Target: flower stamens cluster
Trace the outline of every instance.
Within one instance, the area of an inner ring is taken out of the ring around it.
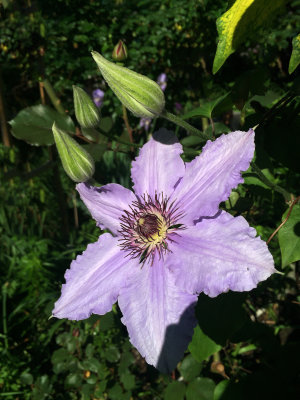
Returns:
[[[168,246],[168,241],[173,242],[176,235],[178,235],[177,230],[184,229],[183,225],[176,222],[184,215],[178,209],[174,200],[171,204],[168,199],[162,194],[155,194],[154,198],[147,194],[140,199],[133,202],[130,206],[130,211],[125,211],[121,218],[121,229],[119,232],[122,237],[120,240],[120,247],[127,252],[127,256],[134,258],[140,258],[140,263],[144,264],[149,257],[153,264],[156,253],[160,259],[165,253],[169,251]]]

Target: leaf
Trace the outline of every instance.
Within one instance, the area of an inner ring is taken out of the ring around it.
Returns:
[[[181,140],[181,143],[183,146],[192,147],[196,146],[206,141],[206,139],[204,139],[199,136],[194,135],[190,135]]]
[[[79,387],[81,384],[82,379],[80,374],[76,373],[71,373],[66,377],[65,381],[65,385],[68,387]]]
[[[111,117],[102,117],[100,121],[99,128],[106,133],[109,133],[113,126],[113,121]]]
[[[289,74],[292,74],[298,66],[300,62],[300,34],[298,34],[293,40],[292,42],[293,48],[289,64],[289,69],[288,67]]]
[[[224,380],[220,382],[219,382],[216,387],[215,387],[213,400],[222,400],[222,397],[226,389],[230,382],[229,380]]]
[[[227,93],[217,98],[208,102],[184,115],[182,118],[184,119],[188,119],[194,117],[202,117],[211,118],[215,116],[218,116],[231,109],[232,107],[231,93]]]
[[[229,10],[224,13],[217,21],[217,28],[219,36],[219,40],[213,64],[213,72],[214,74],[219,70],[226,60],[242,43],[253,35],[256,34],[258,29],[268,23],[280,9],[285,4],[286,0],[275,0],[271,1],[259,0],[236,0]]]
[[[200,363],[190,354],[183,359],[183,360],[178,369],[181,374],[186,381],[190,381],[195,378],[200,374],[202,367],[201,363]]]
[[[186,393],[186,399],[189,400],[213,400],[215,385],[213,381],[211,379],[198,377],[188,385]]]
[[[300,260],[300,205],[296,204],[293,208],[288,220],[278,232],[279,243],[282,257],[282,267],[286,266],[293,262]],[[286,210],[282,217],[282,221],[285,219],[289,211],[290,210]]]
[[[213,354],[220,350],[221,346],[205,334],[199,326],[197,326],[194,330],[194,334],[191,342],[190,343],[188,348],[192,355],[199,363],[203,361]]]
[[[107,361],[114,363],[118,361],[120,357],[120,353],[117,347],[112,345],[106,349],[104,353],[104,357],[105,357]]]
[[[28,372],[27,371],[23,372],[20,376],[20,379],[23,384],[26,384],[31,385],[33,382],[33,376]]]
[[[65,130],[69,132],[74,132],[75,128],[72,119],[67,115],[58,114],[58,112],[47,106],[41,105],[31,106],[20,111],[14,119],[9,122],[12,128],[12,134],[17,138],[25,141],[32,145],[40,146],[45,145],[52,145],[54,141],[52,130],[53,123],[56,122],[57,127],[62,130]]]
[[[91,155],[95,162],[101,161],[103,155],[107,148],[106,144],[86,144],[81,146]]]
[[[184,400],[185,393],[186,391],[186,387],[184,383],[183,382],[173,381],[175,382],[171,382],[166,388],[164,395],[164,400]]]
[[[226,125],[220,122],[216,122],[215,124],[214,122],[214,128],[215,134],[216,136],[220,135],[224,133],[227,133],[231,131],[229,127]],[[212,125],[210,124],[205,130],[205,134],[207,134],[210,138],[212,135]]]
[[[120,376],[120,380],[124,386],[124,387],[126,390],[130,390],[134,388],[135,384],[135,376],[132,374],[127,370],[127,371],[121,374]]]

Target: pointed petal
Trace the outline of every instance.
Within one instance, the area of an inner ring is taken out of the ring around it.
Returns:
[[[62,284],[62,291],[61,296],[55,304],[53,315],[58,318],[67,318],[73,320],[79,320],[87,318],[93,313],[98,314],[104,314],[111,310],[112,306],[116,301],[120,290],[125,283],[128,274],[130,273],[131,269],[138,268],[138,262],[130,260],[124,257],[125,253],[117,245],[118,239],[107,233],[100,236],[99,240],[95,243],[89,244],[85,252],[72,262],[71,268],[67,270],[65,274],[66,284]]]
[[[148,363],[154,366],[163,372],[169,372],[173,370],[183,355],[192,336],[195,323],[194,310],[194,306],[197,300],[197,296],[188,294],[177,288],[174,284],[174,280],[171,274],[164,266],[162,260],[151,265],[146,264],[141,268],[137,269],[128,281],[128,285],[121,290],[118,301],[120,307],[123,314],[122,322],[126,325],[129,333],[131,343],[135,346]]]
[[[176,278],[176,285],[192,294],[203,292],[211,297],[214,297],[229,290],[238,291],[248,291],[256,287],[259,282],[268,278],[272,273],[276,272],[272,256],[269,251],[266,243],[256,236],[256,229],[250,228],[246,220],[240,216],[235,218],[226,212],[220,212],[219,217],[204,219],[195,226],[182,231],[174,243],[169,246],[172,253],[168,257],[169,266]]]
[[[182,152],[182,147],[173,133],[164,129],[160,129],[158,132],[154,133],[152,138],[141,148],[139,156],[136,159],[132,164],[131,178],[134,183],[134,191],[138,196],[142,196],[147,193],[152,197],[154,197],[155,193],[162,193],[168,197],[173,191],[176,184],[180,178],[184,175],[185,167],[180,155]]]
[[[186,173],[176,188],[173,197],[180,201],[183,209],[187,212],[183,221],[187,224],[193,224],[194,221],[204,216],[214,216],[218,211],[218,207],[220,203],[228,198],[232,189],[243,182],[240,172],[247,170],[254,153],[254,132],[251,128],[248,132],[237,131],[221,136],[213,142],[209,141],[205,145],[201,154],[190,163],[186,164]]]
[[[129,190],[118,184],[110,184],[100,187],[95,187],[86,183],[81,183],[76,186],[77,191],[78,191],[82,200],[90,212],[92,216],[96,221],[98,226],[103,229],[108,228],[114,235],[118,235],[118,231],[120,228],[120,222],[119,218],[123,215],[125,210],[129,210],[129,205],[134,201],[136,201],[136,196]]]

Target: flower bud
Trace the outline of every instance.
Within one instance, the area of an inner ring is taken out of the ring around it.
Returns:
[[[76,182],[84,182],[91,178],[94,173],[95,166],[94,165],[94,161],[90,154],[83,149],[71,136],[62,130],[58,128],[54,122],[52,129],[55,141],[59,155],[61,159],[64,170],[71,179]]]
[[[153,118],[158,115],[163,111],[165,104],[164,94],[157,83],[142,75],[121,66],[115,64],[107,60],[97,52],[92,52],[92,55],[100,70],[104,78],[113,91],[125,107],[129,109],[136,117],[148,117]]]
[[[113,60],[120,62],[121,61],[125,60],[128,56],[127,46],[126,46],[122,40],[119,40],[118,44],[114,47],[112,55]]]
[[[99,124],[100,120],[100,116],[99,111],[95,104],[89,96],[84,90],[77,86],[73,86],[74,104],[76,118],[80,125],[85,128],[91,128],[95,127]]]

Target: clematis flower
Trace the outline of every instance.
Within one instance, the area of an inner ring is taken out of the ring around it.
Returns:
[[[140,119],[139,126],[140,128],[144,128],[147,133],[149,129],[152,121],[152,120],[153,119],[144,117]]]
[[[102,234],[96,243],[89,244],[85,252],[72,262],[71,267],[65,274],[66,283],[62,287],[62,293],[53,310],[54,317],[75,320],[87,319],[92,313],[106,314],[117,300],[123,316],[122,321],[126,326],[132,343],[146,360],[164,373],[173,370],[183,354],[191,338],[195,324],[194,307],[200,291],[212,297],[228,291],[249,291],[275,272],[273,259],[266,245],[242,216],[235,217],[219,209],[219,204],[228,198],[232,188],[243,182],[240,172],[247,169],[254,152],[254,130],[246,132],[238,131],[219,137],[215,142],[207,141],[201,154],[191,162],[185,164],[181,158],[182,148],[172,132],[161,129],[144,145],[132,166],[133,192],[117,184],[110,184],[100,187],[94,187],[86,183],[77,184],[77,190],[99,227],[109,229],[111,233]]]
[[[162,91],[166,91],[165,90],[167,86],[167,75],[164,73],[162,73],[158,76],[157,81],[158,84],[162,90]]]
[[[94,104],[99,108],[100,108],[103,102],[103,100],[105,93],[100,89],[95,89],[94,91],[93,89],[92,95]]]

